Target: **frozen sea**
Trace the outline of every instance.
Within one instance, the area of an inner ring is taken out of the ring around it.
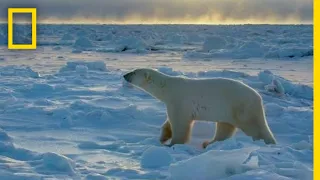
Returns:
[[[251,179],[308,180],[313,178],[313,25],[228,25],[220,26],[198,25],[38,25],[37,50],[7,50],[7,25],[3,23],[0,27],[0,179],[9,180],[65,179],[76,180],[99,180],[108,179],[125,180],[130,179],[207,180],[246,180]],[[225,77],[240,80],[257,90],[263,98],[268,123],[278,142],[276,145],[266,145],[261,141],[254,141],[239,130],[233,138],[212,144],[206,149],[201,148],[202,142],[211,138],[214,133],[214,124],[207,122],[197,122],[193,128],[191,142],[183,145],[176,145],[170,148],[159,143],[160,127],[166,118],[166,108],[163,103],[140,90],[124,82],[122,75],[134,68],[155,68],[168,75],[201,78]],[[14,25],[14,43],[30,43],[31,30],[29,25]]]

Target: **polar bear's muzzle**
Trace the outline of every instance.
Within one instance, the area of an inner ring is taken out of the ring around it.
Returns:
[[[131,72],[129,73],[128,73],[123,76],[126,81],[131,82],[132,82],[132,78],[134,74],[135,73]]]

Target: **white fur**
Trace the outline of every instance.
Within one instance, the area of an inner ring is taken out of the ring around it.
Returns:
[[[191,79],[179,77],[172,77],[151,69],[137,69],[130,74],[131,77],[130,82],[134,85],[142,89],[166,104],[167,110],[167,120],[163,125],[160,140],[163,144],[172,137],[169,147],[175,144],[182,144],[188,142],[192,125],[194,120],[200,120],[216,122],[216,129],[214,138],[203,143],[203,148],[216,141],[221,141],[231,137],[235,132],[237,128],[241,129],[246,135],[250,136],[255,140],[263,139],[266,144],[275,144],[276,140],[269,128],[265,117],[262,100],[261,96],[253,89],[239,81],[224,78],[202,79]]]

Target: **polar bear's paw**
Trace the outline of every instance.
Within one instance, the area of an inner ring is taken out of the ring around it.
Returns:
[[[210,143],[209,141],[205,141],[202,143],[202,147],[205,149]]]
[[[161,136],[159,140],[161,144],[165,144],[171,137],[167,136],[162,136],[162,138]]]

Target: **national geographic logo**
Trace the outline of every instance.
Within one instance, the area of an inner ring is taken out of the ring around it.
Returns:
[[[36,27],[37,17],[37,12],[36,8],[8,8],[8,49],[24,50],[29,49],[36,49],[37,45],[37,31]],[[13,44],[13,14],[16,13],[31,13],[32,18],[31,22],[32,30],[32,40],[31,44]]]

